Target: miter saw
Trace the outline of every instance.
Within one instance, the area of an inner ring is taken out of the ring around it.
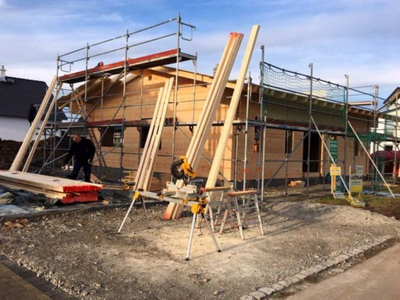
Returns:
[[[202,194],[200,189],[201,187],[202,180],[196,180],[197,173],[193,169],[185,156],[180,156],[180,159],[171,164],[171,175],[176,179],[183,181],[183,185],[171,182],[167,182],[167,187],[158,193],[136,190],[131,205],[118,231],[119,234],[125,221],[135,201],[141,198],[149,198],[158,200],[162,200],[191,207],[191,211],[193,214],[193,219],[190,234],[187,252],[185,260],[189,260],[191,246],[196,220],[199,215],[205,222],[212,238],[217,252],[221,252],[208,221],[204,215],[208,201],[207,196]]]
[[[200,179],[195,179],[197,175],[193,169],[185,156],[180,156],[180,160],[174,161],[171,165],[171,175],[176,179],[183,181],[183,185],[174,183],[169,181],[166,184],[166,188],[161,191],[160,195],[177,198],[182,200],[185,205],[189,201],[196,201],[199,203],[194,206],[192,204],[192,212],[196,214],[200,213],[204,213],[207,202],[206,198],[200,191],[201,185],[203,181]]]

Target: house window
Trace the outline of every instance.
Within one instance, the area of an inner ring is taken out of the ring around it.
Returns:
[[[355,139],[354,142],[354,156],[360,156],[360,146],[358,140]]]
[[[148,137],[150,127],[141,127],[140,130],[140,148],[144,148],[146,143],[146,141]],[[159,151],[162,147],[162,142],[160,138],[160,140]]]
[[[103,128],[99,128],[100,133],[102,138],[101,139],[101,146],[104,147],[113,147],[114,145],[113,136],[114,138],[114,128],[112,127],[107,128],[109,129]]]
[[[286,130],[285,133],[285,154],[287,154],[292,153],[293,149],[293,146],[294,134],[292,130]]]
[[[318,172],[320,167],[320,150],[321,144],[319,134],[317,133],[312,132],[311,134],[310,141],[310,172]],[[308,142],[309,136],[307,136],[303,141],[303,169],[302,167],[303,172],[307,172],[307,168],[308,148]],[[303,133],[307,135],[307,132]]]
[[[391,145],[385,145],[384,148],[385,151],[392,151],[393,150],[393,146]]]
[[[145,146],[146,141],[149,133],[149,127],[141,127],[140,130],[140,148],[144,148]]]

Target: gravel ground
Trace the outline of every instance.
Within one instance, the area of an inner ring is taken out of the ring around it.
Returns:
[[[222,253],[217,253],[206,228],[197,229],[193,241],[190,261],[184,261],[192,218],[189,214],[179,220],[171,221],[162,220],[165,205],[154,205],[149,208],[147,221],[141,208],[134,209],[130,215],[121,234],[116,233],[127,209],[115,209],[96,212],[43,217],[11,229],[3,224],[0,230],[0,253],[37,273],[66,291],[82,299],[236,299],[257,289],[277,282],[352,249],[360,247],[386,235],[396,236],[400,230],[400,221],[357,208],[316,204],[309,201],[299,201],[294,197],[279,199],[276,194],[262,206],[265,236],[261,236],[257,224],[245,229],[246,241],[241,240],[238,231],[230,228],[222,236],[215,234]]]

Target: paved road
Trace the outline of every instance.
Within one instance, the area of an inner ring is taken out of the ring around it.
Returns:
[[[63,292],[55,287],[44,279],[37,277],[35,273],[31,272],[22,267],[18,266],[4,257],[0,255],[0,300],[49,300],[53,299],[62,300],[76,300],[76,298]]]
[[[397,244],[373,257],[357,265],[343,273],[327,279],[291,296],[286,300],[342,300],[348,299],[355,300],[400,300],[400,244]]]

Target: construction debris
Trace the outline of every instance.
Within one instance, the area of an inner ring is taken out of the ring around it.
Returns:
[[[292,181],[289,183],[289,187],[303,187],[305,186],[305,182],[301,180],[296,180],[298,181]]]
[[[23,228],[29,223],[28,219],[25,218],[21,220],[16,220],[15,222],[7,221],[4,223],[4,227],[6,230],[10,230],[14,228]]]

